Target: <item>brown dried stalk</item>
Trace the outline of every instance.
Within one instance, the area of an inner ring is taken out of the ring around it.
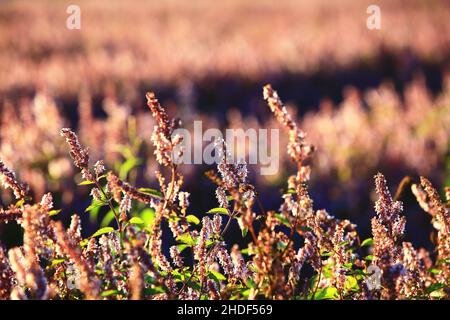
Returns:
[[[61,223],[57,222],[55,225],[55,232],[57,243],[64,255],[68,257],[73,262],[74,266],[78,271],[80,275],[79,279],[80,289],[85,295],[86,299],[92,300],[93,299],[99,299],[100,289],[99,285],[99,281],[97,277],[94,272],[94,267],[88,263],[90,262],[84,258],[81,251],[77,245],[73,244],[70,240],[68,235],[65,231]]]
[[[304,142],[305,133],[299,129],[288,113],[286,108],[279,97],[276,91],[272,89],[271,84],[266,84],[263,89],[263,95],[278,122],[283,126],[288,129],[289,134],[288,153],[292,160],[297,163],[301,163],[314,152],[315,147]]]
[[[28,186],[18,181],[15,176],[15,173],[8,168],[3,162],[4,161],[0,160],[0,180],[4,187],[12,189],[15,197],[17,198],[15,199],[20,199],[25,198],[28,194]]]
[[[382,290],[382,298],[389,299],[395,298],[396,294],[396,281],[401,276],[404,271],[404,267],[400,262],[401,255],[403,251],[401,241],[404,233],[406,220],[404,216],[399,216],[403,209],[402,203],[398,201],[393,200],[387,186],[387,182],[382,174],[378,173],[375,177],[376,192],[379,197],[375,205],[375,210],[377,214],[372,220],[372,229],[374,245],[373,248],[373,263],[383,271],[382,284],[385,289]]]
[[[145,193],[139,191],[134,187],[125,182],[120,179],[114,174],[112,172],[108,172],[107,177],[108,184],[108,188],[112,193],[116,202],[120,203],[122,198],[120,194],[123,193],[140,202],[147,204],[150,204],[153,208],[160,202],[160,198],[158,196]]]

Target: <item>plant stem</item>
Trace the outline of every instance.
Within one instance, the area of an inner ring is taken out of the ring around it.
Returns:
[[[100,183],[99,183],[97,177],[94,181],[94,183],[99,190],[100,190],[102,194],[105,198],[109,206],[113,213],[117,224],[119,229],[119,237],[121,243],[122,241],[122,234],[123,230],[122,225],[120,222],[119,217],[112,203],[111,199],[108,199],[106,193]]]

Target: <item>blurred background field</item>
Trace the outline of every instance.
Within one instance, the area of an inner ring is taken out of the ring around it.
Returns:
[[[149,1],[5,1],[0,1],[0,158],[30,185],[36,198],[51,190],[64,210],[59,216],[66,221],[73,212],[83,213],[90,202],[86,188],[77,186],[67,148],[59,133],[60,127],[71,126],[77,130],[83,143],[89,147],[93,160],[103,159],[124,178],[142,187],[156,187],[154,172],[156,167],[149,139],[154,122],[145,106],[145,92],[153,89],[172,115],[181,118],[185,127],[192,128],[194,120],[203,120],[203,128],[272,128],[277,126],[262,98],[262,85],[271,82],[319,150],[311,163],[313,169],[311,190],[316,209],[323,208],[340,217],[348,217],[358,225],[362,234],[368,234],[370,218],[373,214],[373,175],[378,171],[385,173],[393,193],[405,174],[416,180],[418,175],[427,175],[440,190],[449,183],[450,105],[450,2],[433,0],[377,1],[382,13],[382,30],[368,30],[366,8],[374,1],[356,0],[333,1],[259,0],[195,1],[173,0]],[[186,188],[192,195],[191,211],[198,216],[214,206],[214,187],[202,174],[208,166],[184,166]],[[252,168],[252,178],[267,208],[277,209],[281,203],[279,192],[291,171],[285,151],[280,147],[280,172],[273,176],[260,176],[258,168]],[[406,208],[408,240],[418,245],[429,247],[429,217],[421,211],[408,190],[401,196]],[[66,8],[71,3],[81,7],[81,30],[68,30]],[[85,233],[94,230],[106,213],[101,212],[94,219],[85,213]],[[8,235],[14,227],[10,225],[0,236],[15,241]],[[3,206],[11,201],[10,195],[2,191]]]

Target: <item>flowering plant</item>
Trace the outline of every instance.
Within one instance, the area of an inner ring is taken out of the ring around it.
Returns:
[[[14,173],[0,161],[0,176],[4,187],[12,189],[17,201],[0,210],[0,223],[15,221],[24,229],[23,246],[7,250],[0,245],[0,299],[311,299],[449,299],[450,255],[450,188],[446,189],[446,204],[442,201],[430,181],[423,177],[411,188],[421,207],[431,215],[437,232],[436,254],[414,249],[411,243],[403,241],[406,221],[402,213],[403,207],[397,196],[392,197],[382,173],[375,175],[375,188],[378,198],[375,204],[376,215],[372,218],[372,238],[361,241],[354,225],[349,221],[335,218],[323,209],[316,209],[308,191],[311,168],[306,163],[316,149],[306,141],[306,135],[291,117],[276,91],[266,84],[262,93],[277,121],[287,130],[289,139],[287,152],[298,171],[288,179],[281,207],[277,210],[266,210],[258,197],[258,190],[249,180],[246,162],[230,162],[226,143],[216,141],[216,149],[220,158],[218,172],[209,171],[205,174],[217,185],[216,194],[219,205],[200,217],[189,213],[189,192],[183,191],[183,176],[174,160],[174,151],[182,153],[182,137],[173,133],[180,123],[170,118],[153,93],[147,93],[148,105],[156,122],[151,139],[160,168],[156,173],[160,190],[136,187],[105,168],[105,164],[100,160],[91,167],[88,149],[82,146],[76,134],[70,129],[62,129],[61,134],[67,141],[74,164],[82,172],[83,184],[91,188],[92,202],[88,209],[108,206],[115,220],[115,228],[105,226],[84,240],[81,235],[80,216],[73,215],[68,229],[52,218],[60,211],[53,209],[53,195],[47,192],[37,204],[29,197],[28,187],[17,179]],[[244,236],[248,234],[252,238],[246,249],[227,243],[228,229],[232,223],[238,223]],[[162,233],[167,223],[176,244],[171,246]],[[372,254],[362,256],[368,246]],[[167,247],[170,257],[164,252]]]

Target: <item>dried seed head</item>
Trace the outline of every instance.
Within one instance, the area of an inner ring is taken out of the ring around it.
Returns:
[[[178,195],[179,204],[182,209],[185,210],[189,207],[189,195],[191,195],[187,192],[179,192]]]
[[[225,274],[231,277],[235,277],[234,271],[235,267],[228,252],[225,247],[225,243],[221,243],[218,250],[217,255],[219,262],[224,270]]]
[[[143,270],[141,266],[138,262],[135,262],[132,266],[130,271],[129,273],[129,277],[128,281],[131,289],[131,299],[134,300],[140,300],[142,297],[142,292],[144,288],[144,274]]]
[[[210,279],[207,280],[207,285],[208,293],[209,297],[213,300],[219,300],[220,298],[220,292],[218,286],[216,282]]]
[[[19,182],[15,177],[15,173],[5,166],[5,165],[1,159],[0,162],[0,180],[2,184],[5,188],[9,188],[13,190],[14,196],[18,199],[25,198],[28,194],[28,186]]]
[[[175,146],[179,143],[181,143],[181,136],[172,141],[172,135],[173,131],[176,126],[176,121],[169,121],[169,118],[164,108],[160,104],[156,98],[155,94],[152,92],[147,93],[147,94],[147,104],[151,111],[152,115],[155,119],[157,123],[154,127],[153,133],[151,139],[155,148],[154,152],[156,156],[157,161],[162,165],[167,166],[171,164],[173,160],[172,157],[172,152]]]
[[[14,272],[11,268],[10,264],[6,255],[6,252],[2,246],[0,246],[0,298],[1,300],[5,300],[9,298],[11,290],[13,289],[14,276]]]
[[[183,260],[180,254],[180,252],[177,246],[172,246],[170,249],[170,255],[176,267],[182,268],[183,266]]]
[[[10,221],[16,221],[20,223],[20,220],[22,216],[23,212],[22,208],[17,207],[13,205],[12,205],[6,210],[0,207],[0,221],[3,222],[7,223]]]
[[[61,223],[57,222],[54,229],[55,234],[58,245],[65,256],[69,257],[80,276],[79,277],[80,290],[84,293],[87,299],[99,299],[100,285],[96,275],[94,271],[94,266],[90,264],[88,260],[84,259],[80,250],[78,246],[72,243],[74,242],[68,239],[72,236],[65,232]]]
[[[239,249],[238,245],[234,245],[232,248],[230,256],[232,261],[234,265],[234,275],[238,278],[243,279],[241,280],[246,281],[251,275],[251,273],[247,266]]]
[[[124,195],[120,203],[119,209],[121,213],[125,213],[125,214],[131,211],[132,205],[131,197],[127,194],[125,195]]]
[[[103,160],[98,160],[94,165],[94,171],[97,176],[98,176],[102,175],[105,171],[105,166]]]
[[[229,206],[227,197],[225,189],[223,187],[219,186],[216,190],[216,197],[219,203],[220,207],[224,208],[228,208]]]
[[[376,192],[379,197],[375,204],[375,209],[379,218],[381,219],[383,223],[389,223],[390,220],[396,219],[403,209],[401,201],[393,201],[390,193],[388,189],[386,180],[382,174],[378,173],[375,177]]]
[[[177,222],[179,221],[171,220],[168,222],[169,226],[169,227],[174,237],[175,238],[176,238],[182,235],[184,232],[179,223]]]
[[[40,205],[46,210],[51,210],[53,207],[53,198],[51,193],[46,193],[48,194],[44,194],[41,200]]]
[[[94,187],[93,189],[92,187],[90,194],[93,198],[95,200],[101,200],[102,198],[102,196],[100,190],[98,188]]]
[[[134,199],[146,204],[150,204],[153,208],[158,204],[160,199],[156,196],[151,195],[147,193],[140,192],[134,187],[125,182],[120,179],[114,174],[112,172],[108,172],[107,177],[108,185],[108,190],[112,193],[114,198],[116,202],[120,203],[122,200],[122,192]]]
[[[275,90],[273,90],[270,84],[263,87],[263,95],[269,106],[269,107],[274,114],[277,121],[283,126],[288,129],[289,133],[288,153],[292,160],[297,163],[301,163],[313,153],[315,149],[314,146],[305,143],[305,133],[300,130],[290,116],[286,108]]]
[[[81,221],[80,217],[76,214],[71,215],[71,222],[69,228],[67,232],[73,244],[76,245],[82,240],[81,233]]]
[[[438,232],[437,237],[437,245],[438,259],[443,261],[450,259],[450,211],[449,207],[444,205],[441,201],[438,193],[429,180],[421,176],[421,184],[429,198],[428,205],[430,209],[429,213],[433,216],[433,225]],[[450,275],[450,267],[445,263],[442,268],[442,274],[438,276],[443,280],[448,278]]]
[[[66,138],[67,143],[69,144],[70,150],[70,154],[73,159],[75,166],[82,170],[88,170],[89,162],[89,154],[87,149],[83,148],[79,142],[77,135],[72,131],[68,128],[62,128],[61,131],[61,135]]]
[[[215,214],[213,218],[212,225],[212,231],[216,236],[220,235],[221,231],[222,218],[219,214]]]

